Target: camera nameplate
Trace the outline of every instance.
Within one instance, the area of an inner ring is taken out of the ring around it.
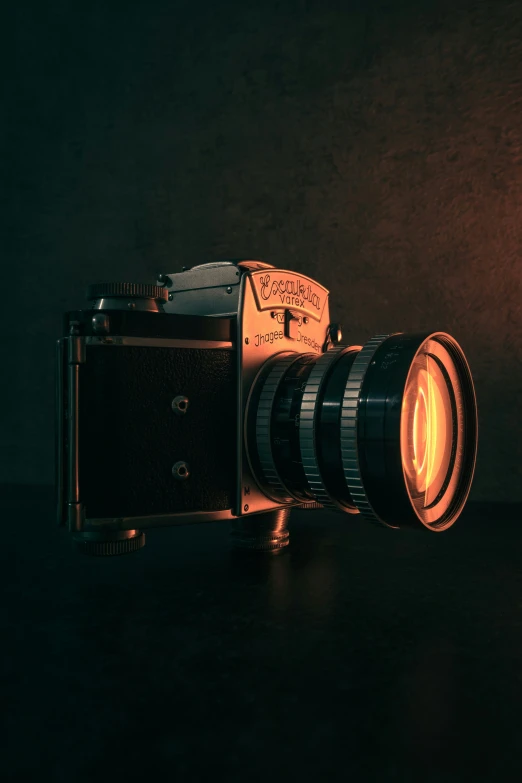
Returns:
[[[249,273],[255,295],[255,299],[258,311],[288,308],[304,313],[317,321],[321,321],[324,313],[324,309],[328,299],[329,291],[312,279],[300,274],[285,270],[274,269],[265,270]]]

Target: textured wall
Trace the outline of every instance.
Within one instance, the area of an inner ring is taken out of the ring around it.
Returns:
[[[12,12],[7,93],[7,144],[2,181],[7,196],[3,210],[7,289],[1,363],[5,366],[1,479],[13,481],[52,481],[53,341],[59,331],[61,311],[80,305],[86,283],[106,278],[148,279],[157,269],[168,270],[219,256],[254,256],[313,276],[333,291],[333,311],[344,324],[346,339],[360,343],[377,331],[439,328],[455,335],[467,353],[476,380],[481,422],[480,453],[473,498],[522,500],[521,410],[522,406],[522,5],[508,2],[351,2],[231,4],[151,3],[53,4],[52,10],[20,3]]]

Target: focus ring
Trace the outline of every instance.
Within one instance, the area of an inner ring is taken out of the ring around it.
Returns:
[[[316,445],[316,433],[319,395],[328,372],[328,369],[346,353],[353,349],[346,346],[334,348],[319,356],[307,380],[301,403],[299,435],[302,464],[309,488],[318,503],[325,507],[338,510],[343,507],[331,497],[326,488],[320,471]]]
[[[377,335],[368,341],[356,357],[350,370],[342,402],[340,434],[341,452],[344,474],[347,486],[354,503],[362,515],[368,520],[384,524],[372,508],[365,491],[360,470],[358,454],[358,408],[362,386],[366,373],[375,353],[380,346],[391,335]]]
[[[271,438],[271,424],[274,401],[278,387],[289,367],[303,355],[301,354],[293,353],[276,360],[275,364],[268,373],[263,385],[258,404],[256,416],[256,442],[259,460],[263,476],[268,485],[281,496],[275,499],[290,503],[294,498],[282,481],[277,470],[273,456]]]

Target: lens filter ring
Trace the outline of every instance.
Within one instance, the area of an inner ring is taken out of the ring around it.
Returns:
[[[343,505],[333,498],[327,489],[320,469],[316,438],[321,404],[321,397],[329,372],[336,362],[344,355],[354,350],[354,347],[341,346],[332,349],[318,357],[307,380],[301,403],[299,434],[302,463],[309,489],[316,499],[322,506],[336,510],[347,510]]]
[[[344,477],[353,501],[364,517],[393,528],[414,527],[440,532],[451,526],[459,515],[466,501],[472,481],[477,447],[477,410],[472,378],[464,353],[454,338],[443,332],[398,333],[371,338],[353,363],[344,391],[341,418],[341,446]]]
[[[367,342],[356,357],[351,368],[343,397],[341,417],[340,436],[342,461],[345,478],[352,500],[362,516],[370,521],[386,525],[375,512],[369,501],[364,487],[359,463],[358,446],[358,406],[363,382],[367,371],[377,350],[391,335],[376,335]]]
[[[466,501],[472,483],[477,447],[477,408],[471,372],[462,349],[453,337],[443,332],[395,333],[378,347],[363,377],[357,408],[357,454],[359,471],[366,496],[375,516],[388,526],[396,528],[411,527],[440,532],[451,526],[459,516]]]

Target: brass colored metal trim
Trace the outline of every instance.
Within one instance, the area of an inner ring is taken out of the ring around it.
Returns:
[[[231,341],[192,340],[182,339],[154,338],[145,338],[133,336],[122,336],[113,335],[109,336],[90,336],[86,337],[86,343],[88,347],[105,346],[129,346],[148,347],[171,348],[212,349],[222,349],[231,350],[235,347]]]
[[[148,528],[221,521],[229,521],[237,518],[230,509],[219,511],[205,511],[176,514],[168,514],[114,518],[86,518],[84,525],[84,531],[90,531],[99,530],[103,528],[117,530],[144,529]]]

